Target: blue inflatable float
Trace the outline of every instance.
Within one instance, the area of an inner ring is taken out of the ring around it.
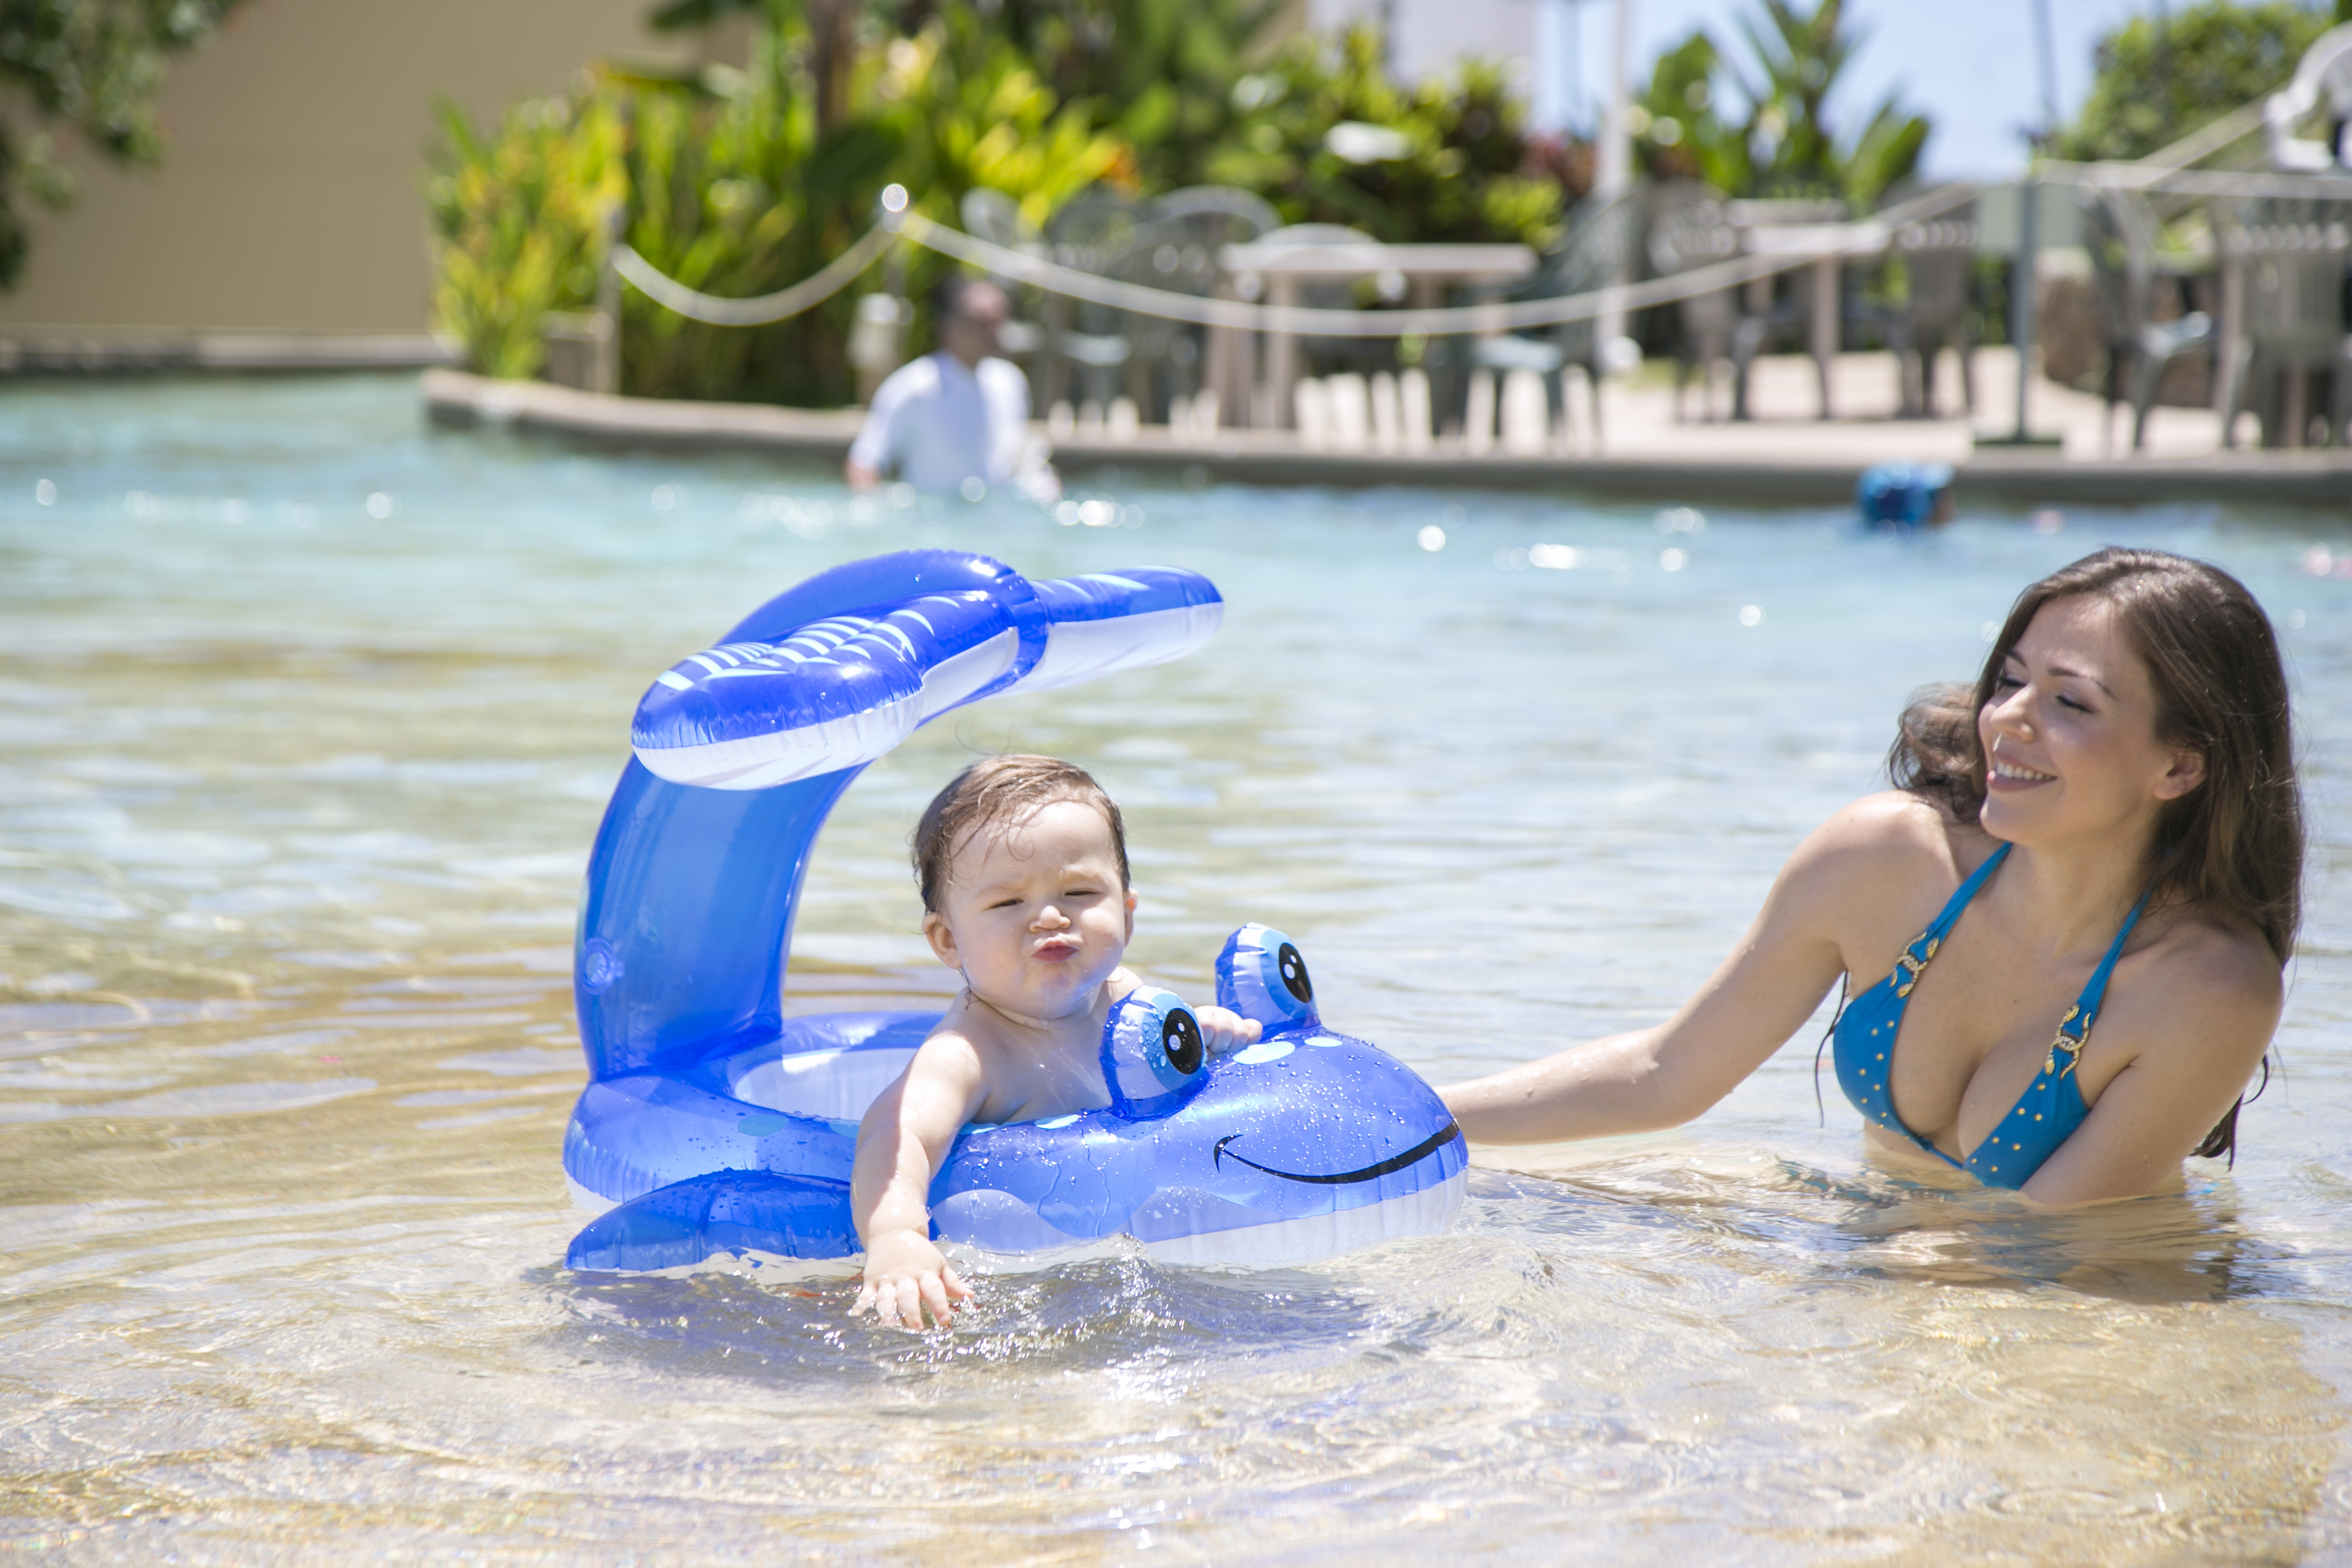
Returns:
[[[916,550],[855,563],[817,575],[761,606],[713,647],[660,674],[635,714],[633,760],[617,786],[593,850],[575,953],[575,994],[591,1080],[573,1110],[562,1158],[575,1200],[601,1213],[572,1242],[566,1263],[583,1270],[651,1270],[698,1264],[719,1253],[837,1259],[858,1253],[847,1188],[858,1118],[910,1060],[937,1014],[864,1011],[782,1018],[784,958],[812,846],[830,810],[860,770],[938,714],[992,696],[1053,688],[1182,657],[1214,634],[1223,605],[1207,579],[1179,568],[1143,568],[1034,583],[987,556]],[[1443,1230],[1459,1204],[1467,1149],[1441,1101],[1413,1072],[1368,1043],[1324,1028],[1304,959],[1282,934],[1254,924],[1230,938],[1217,962],[1218,1002],[1262,1024],[1258,1043],[1210,1060],[1190,1010],[1168,992],[1137,992],[1112,1012],[1102,1047],[1109,1108],[1036,1122],[971,1126],[960,1135],[929,1193],[936,1237],[992,1254],[1033,1254],[1132,1239],[1156,1258],[1188,1264],[1271,1265],[1308,1261],[1391,1237]]]

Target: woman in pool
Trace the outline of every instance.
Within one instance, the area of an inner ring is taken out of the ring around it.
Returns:
[[[1950,687],[1924,693],[1904,715],[1889,760],[1895,788],[1846,806],[1798,847],[1736,952],[1671,1019],[1441,1091],[1472,1141],[1524,1143],[1654,1130],[1689,1121],[1722,1098],[1793,1034],[1843,976],[1852,994],[1833,1031],[1837,1075],[1879,1150],[1964,1172],[2049,1205],[2071,1205],[2177,1189],[2184,1156],[2231,1151],[2238,1106],[2274,1030],[2299,915],[2303,833],[2284,678],[2270,623],[2241,584],[2211,566],[2164,552],[2108,548],[2035,583],[2017,601],[1972,691]]]

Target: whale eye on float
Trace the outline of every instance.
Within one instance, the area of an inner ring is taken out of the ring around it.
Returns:
[[[1189,1077],[1199,1070],[1205,1058],[1205,1048],[1196,1018],[1188,1007],[1171,1011],[1163,1022],[1161,1035],[1161,1052],[1170,1066],[1181,1075]]]
[[[1311,1004],[1313,1000],[1313,989],[1305,963],[1295,945],[1286,941],[1280,944],[1276,954],[1278,973],[1285,986],[1298,1002]]]
[[[1318,1021],[1307,965],[1297,946],[1283,932],[1255,923],[1240,928],[1228,939],[1216,962],[1217,1004],[1257,1023],[1267,1032],[1313,1026]]]
[[[1139,988],[1112,1009],[1105,1026],[1099,1059],[1117,1111],[1130,1118],[1160,1115],[1177,1109],[1202,1080],[1206,1057],[1204,1036],[1193,1011],[1174,993]]]

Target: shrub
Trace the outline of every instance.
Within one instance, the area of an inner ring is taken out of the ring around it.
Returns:
[[[2075,161],[2131,160],[2146,156],[2285,84],[2309,45],[2330,26],[2329,13],[2284,0],[2245,5],[2231,0],[2207,0],[2176,13],[2162,26],[2149,16],[2135,16],[2105,35],[2095,47],[2094,85],[2079,119],[2058,138],[2053,148],[2059,156]]]

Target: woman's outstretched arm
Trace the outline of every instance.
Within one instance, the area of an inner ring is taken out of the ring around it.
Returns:
[[[1673,1017],[1655,1026],[1599,1039],[1486,1078],[1449,1086],[1439,1092],[1473,1142],[1508,1143],[1569,1140],[1655,1130],[1682,1123],[1704,1112],[1750,1074],[1804,1023],[1845,968],[1840,929],[1853,929],[1899,891],[1904,875],[1916,879],[1931,848],[1919,802],[1883,794],[1849,805],[1808,838],[1783,868],[1756,920],[1728,958]]]

